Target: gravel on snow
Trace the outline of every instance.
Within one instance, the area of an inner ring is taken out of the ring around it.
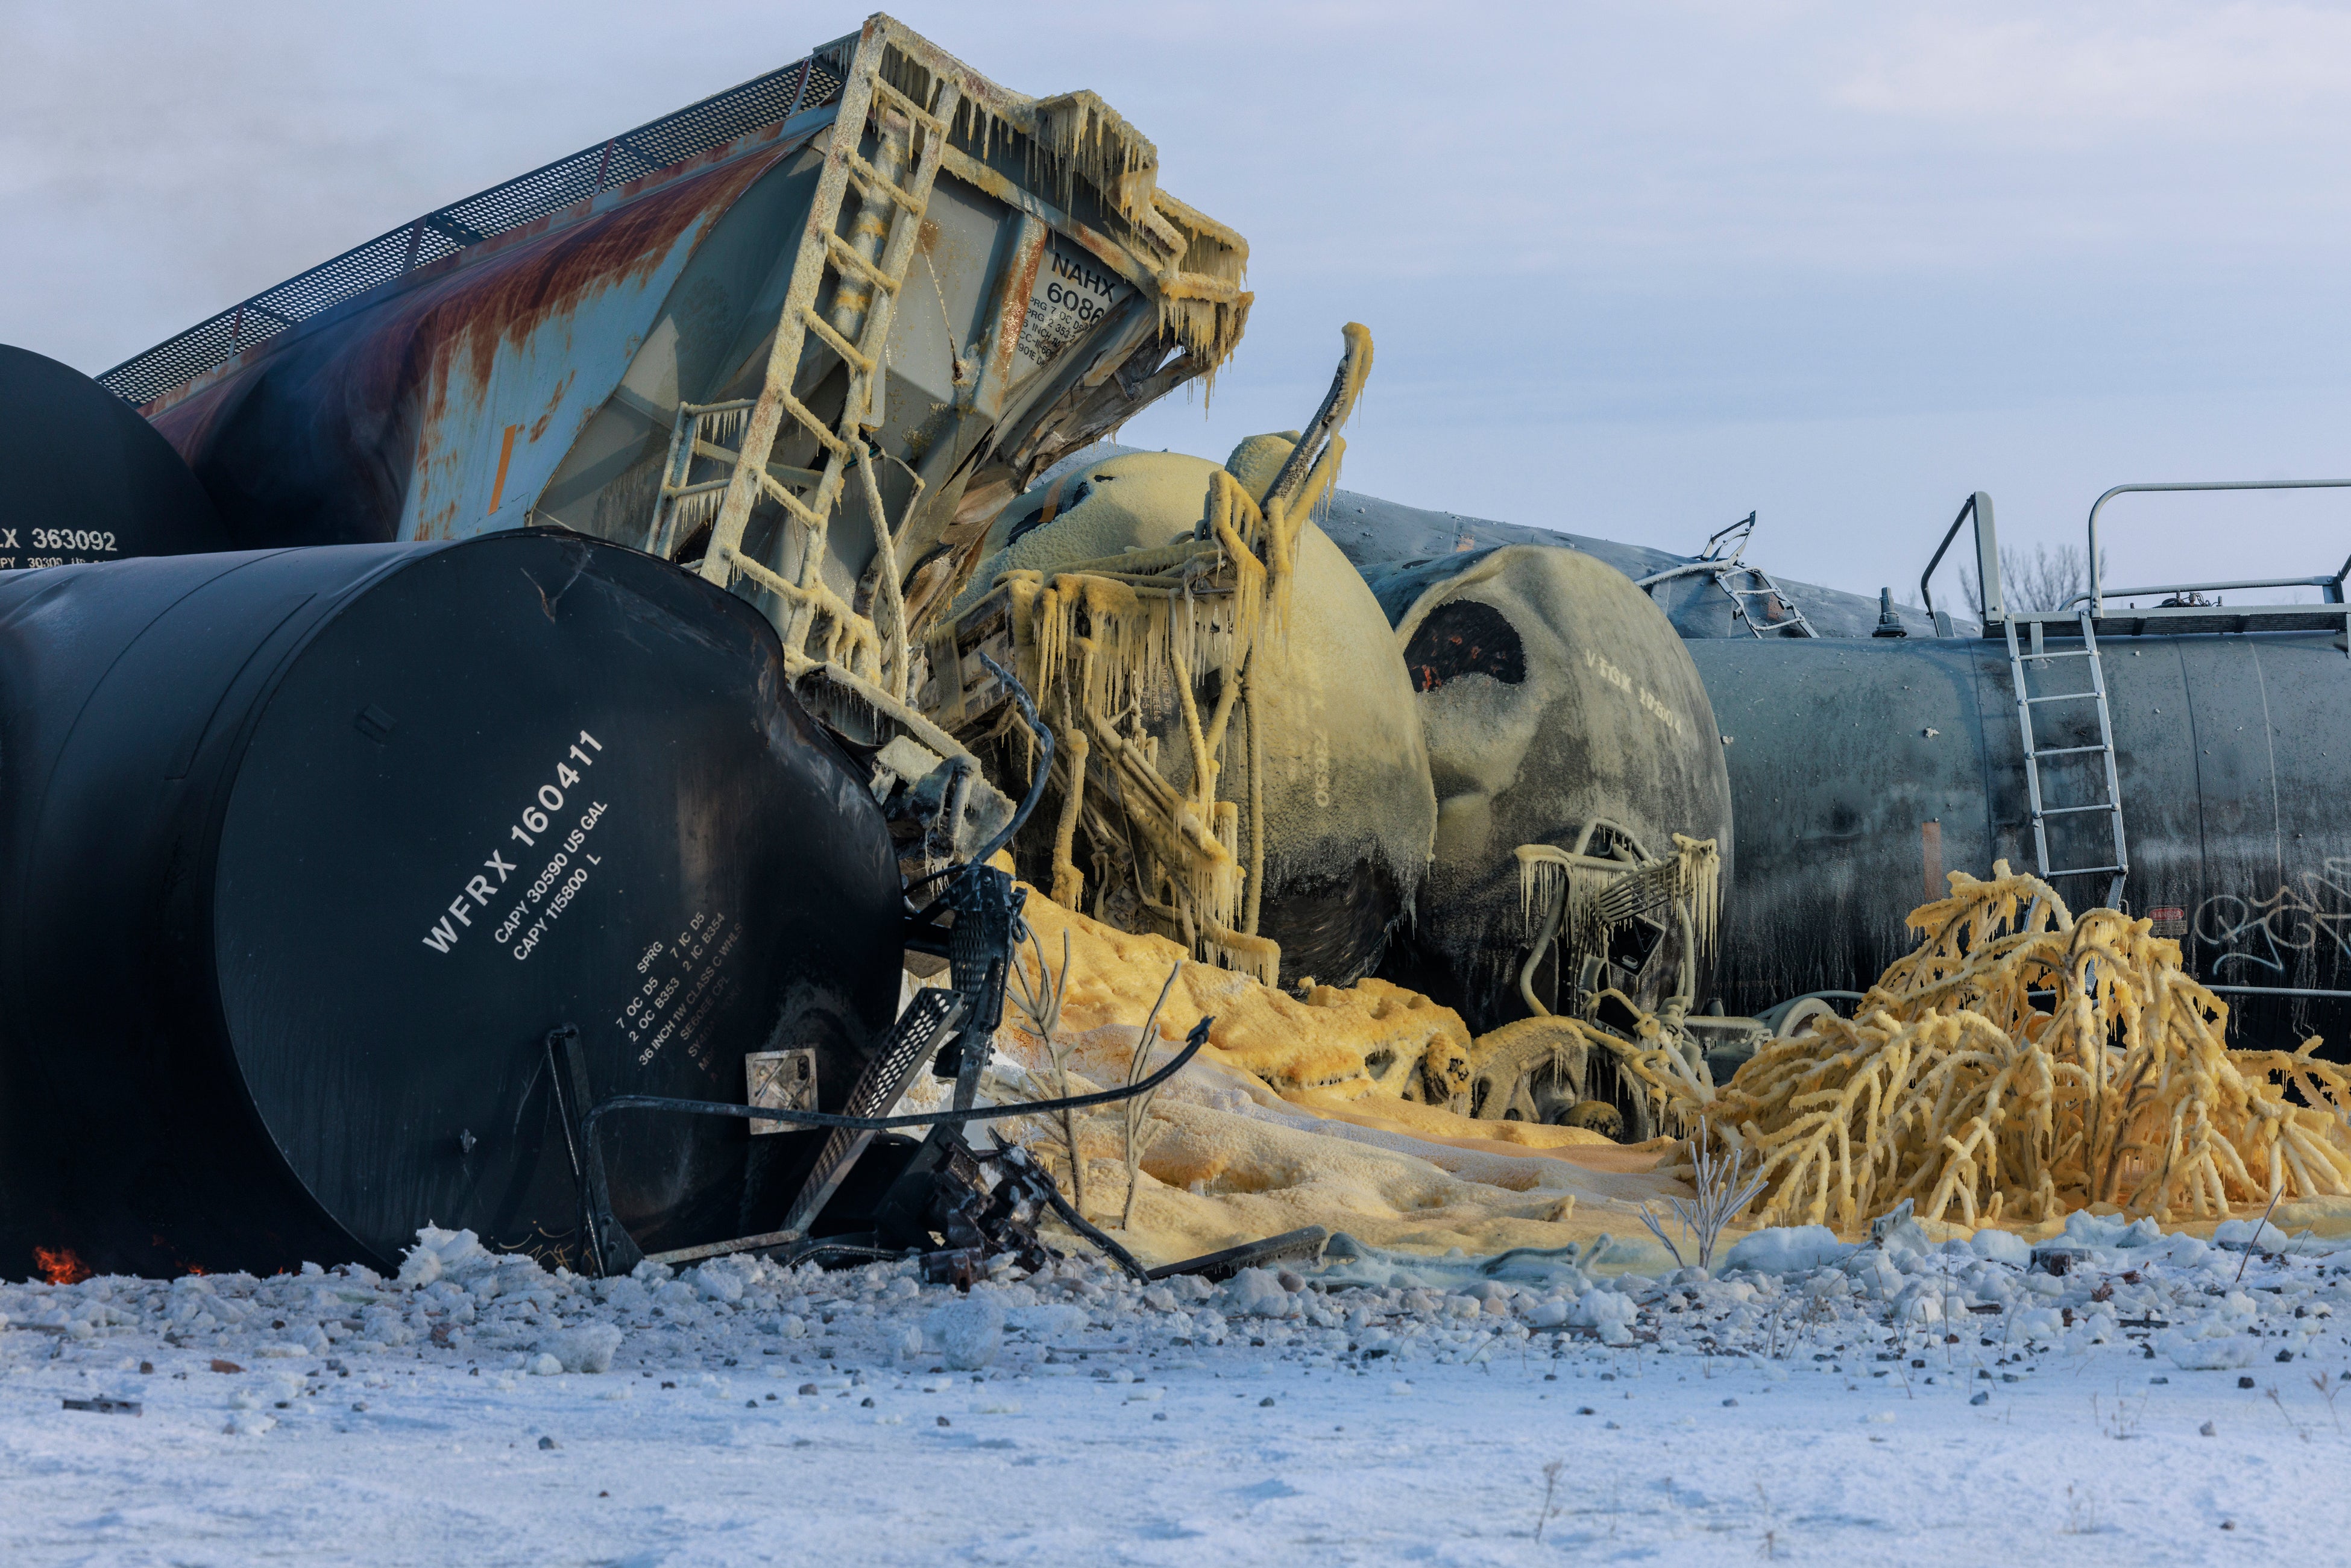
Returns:
[[[1604,1275],[1567,1252],[1427,1260],[1339,1245],[1325,1269],[1138,1288],[1086,1260],[956,1292],[919,1283],[907,1264],[826,1272],[735,1260],[593,1282],[482,1250],[469,1233],[423,1232],[397,1280],[360,1270],[0,1285],[0,1560],[11,1563],[1161,1563],[1740,1561],[2171,1563],[2351,1560],[2351,1509],[2332,1479],[2351,1452],[2339,1389],[2351,1370],[2351,1258],[2242,1222],[2204,1241],[2084,1215],[2037,1248],[1993,1232],[1937,1247],[1907,1222],[1858,1248],[1814,1231],[1759,1232],[1706,1274]],[[135,1401],[139,1414],[67,1404]]]

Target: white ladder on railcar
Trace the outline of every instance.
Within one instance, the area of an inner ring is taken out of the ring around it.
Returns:
[[[2078,616],[2084,645],[2077,649],[2049,651],[2042,643],[2040,622],[2033,622],[2031,650],[2021,647],[2014,617],[2003,622],[2022,744],[2037,870],[2043,880],[2104,874],[2111,877],[2105,903],[2118,908],[2129,867],[2109,701],[2092,615],[2086,606]],[[2052,867],[2046,823],[2050,818],[2105,812],[2111,827],[2112,862],[2098,866]],[[2047,807],[2043,799],[2041,764],[2044,758],[2094,754],[2101,758],[2104,798],[2076,806]],[[2095,704],[2099,739],[2095,745],[2039,747],[2032,716],[2034,707],[2044,704],[2085,701]],[[2085,659],[2091,683],[2087,690],[2034,695],[2029,689],[2025,660]]]
[[[853,673],[904,701],[910,657],[891,524],[884,517],[864,428],[876,419],[893,305],[909,269],[962,92],[955,79],[935,77],[929,103],[920,103],[884,78],[880,67],[886,33],[862,45],[847,73],[759,394],[748,402],[682,408],[649,540],[674,549],[723,487],[700,574],[724,587],[742,576],[783,600],[786,661],[797,669],[840,656]],[[852,470],[861,480],[881,557],[875,616],[861,616],[822,580],[829,523]],[[811,337],[848,369],[841,413],[829,422],[800,402],[801,359]],[[786,515],[779,571],[743,552],[743,537],[755,505],[771,499]],[[770,459],[786,415],[816,438],[821,461],[813,471],[778,468]],[[692,455],[716,458],[729,467],[725,481],[686,484]],[[733,450],[708,439],[706,425],[740,423],[740,442]],[[862,200],[846,237],[838,230],[851,186]],[[879,141],[872,162],[859,150],[870,119]],[[830,310],[820,314],[817,303],[828,273],[835,278]],[[820,626],[829,627],[815,655],[807,645]]]

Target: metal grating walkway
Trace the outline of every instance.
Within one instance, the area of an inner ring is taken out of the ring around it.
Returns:
[[[369,241],[196,325],[99,375],[99,382],[133,405],[145,403],[219,366],[251,346],[423,266],[577,204],[589,196],[691,160],[754,130],[782,122],[801,110],[832,103],[841,90],[845,47],[852,38],[455,203]]]

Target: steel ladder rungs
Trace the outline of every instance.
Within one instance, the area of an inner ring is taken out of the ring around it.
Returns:
[[[2033,820],[2038,821],[2051,817],[2095,811],[2112,812],[2118,810],[2118,806],[2111,801],[2093,804],[2064,808],[2047,808],[2033,814]]]
[[[1748,620],[1755,635],[1761,636],[1761,624],[1771,624],[1778,628],[1799,627],[1810,637],[1818,635],[1796,602],[1761,568],[1738,567],[1716,573],[1713,580],[1734,602],[1734,612]],[[1742,601],[1751,597],[1773,599],[1787,607],[1790,613],[1785,622],[1759,623],[1747,614]],[[1759,578],[1762,585],[1750,590],[1732,587],[1728,579],[1742,571]]]
[[[2034,751],[2031,755],[2035,759],[2071,755],[2105,752],[2107,748],[2099,745],[2055,748],[2045,748]]]
[[[2053,869],[2045,873],[2050,878],[2064,876],[2110,873],[2127,873],[2128,867],[2120,865],[2101,865],[2090,867]]]
[[[2077,693],[2021,697],[2020,702],[2031,705],[2069,700],[2091,700],[2098,698],[2102,694],[2095,690]]]

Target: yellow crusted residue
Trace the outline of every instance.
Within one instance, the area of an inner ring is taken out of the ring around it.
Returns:
[[[2186,973],[2179,943],[2152,936],[2151,922],[2103,908],[2074,917],[2049,883],[1999,862],[1990,882],[1950,872],[1950,894],[1910,915],[1920,945],[1888,968],[1848,1019],[1830,1016],[1767,1043],[1719,1091],[1652,1046],[1623,1049],[1625,1063],[1685,1126],[1750,1160],[1765,1183],[1753,1204],[1765,1222],[1858,1226],[1909,1198],[1922,1220],[2050,1222],[2078,1208],[2155,1218],[2165,1224],[2217,1219],[2273,1198],[2315,1204],[2351,1199],[2351,1072],[2315,1057],[2315,1037],[2295,1052],[2229,1049],[2227,1005]]]
[[[1478,1120],[1438,1106],[1400,1099],[1372,1085],[1339,1084],[1283,1092],[1286,1102],[1332,1119],[1444,1139],[1540,1150],[1594,1147],[1614,1150],[1626,1147],[1591,1129],[1514,1121]],[[1643,1157],[1653,1161],[1660,1155],[1653,1151]]]
[[[1057,833],[1050,884],[1074,903],[1085,894],[1086,873],[1072,858],[1078,832],[1123,864],[1122,879],[1152,925],[1182,937],[1192,955],[1270,982],[1280,975],[1280,947],[1255,927],[1262,901],[1252,891],[1266,861],[1264,813],[1252,809],[1247,846],[1241,842],[1241,802],[1219,799],[1218,787],[1235,723],[1254,737],[1259,713],[1249,701],[1256,651],[1281,634],[1301,533],[1335,477],[1343,444],[1335,434],[1368,376],[1373,345],[1365,329],[1351,323],[1342,332],[1347,350],[1314,429],[1327,438],[1290,486],[1276,485],[1263,508],[1229,470],[1210,467],[1196,523],[1173,538],[1101,558],[1060,560],[1051,571],[1019,568],[1001,572],[980,599],[961,601],[955,622],[929,639],[935,665],[949,673],[933,700],[944,716],[964,712],[963,622],[972,622],[974,643],[1008,630],[1019,674],[1058,744],[1055,763],[1069,833]],[[1172,741],[1187,762],[1169,774],[1147,715],[1171,699],[1181,719]],[[1125,477],[1105,464],[1092,472],[1091,486],[1117,489]],[[1122,507],[1113,499],[1093,508],[1108,538]],[[1088,827],[1088,800],[1115,803],[1117,821],[1095,807],[1102,831]],[[1136,476],[1165,474],[1165,463],[1141,465]],[[998,723],[1027,731],[1028,722],[1008,713]],[[1008,535],[998,559],[1013,556],[1019,542]],[[1040,517],[1056,506],[1057,482]],[[1071,770],[1094,769],[1092,785]]]
[[[1316,987],[1303,1001],[1244,974],[1189,960],[1178,944],[1155,935],[1128,933],[1063,908],[1031,889],[1026,915],[1048,952],[1058,954],[1062,933],[1070,936],[1071,977],[1061,1011],[1066,1029],[1080,1036],[1111,1024],[1133,1028],[1146,1015],[1171,965],[1183,962],[1156,1028],[1163,1042],[1179,1041],[1203,1016],[1215,1016],[1205,1057],[1254,1076],[1280,1094],[1343,1083],[1365,1092],[1378,1090],[1374,1069],[1399,1082],[1435,1049],[1468,1049],[1469,1035],[1458,1015],[1404,988],[1373,978],[1349,988]],[[1489,1137],[1491,1124],[1452,1119]]]

